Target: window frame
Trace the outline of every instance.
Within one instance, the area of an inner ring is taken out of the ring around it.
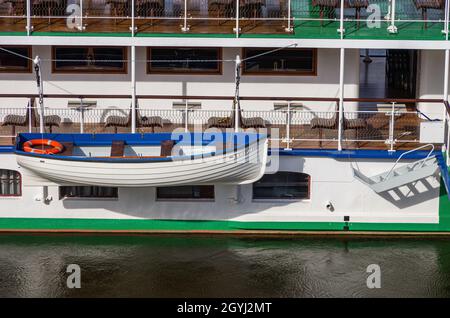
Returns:
[[[74,46],[60,45],[54,45],[50,47],[52,52],[51,54],[52,58],[52,73],[55,74],[128,74],[128,46],[106,46],[104,45],[100,46],[78,45]],[[56,68],[56,49],[59,48],[92,48],[90,47],[97,48],[108,48],[112,47],[117,48],[121,48],[123,52],[123,65],[122,69],[118,70],[92,70],[86,69],[82,70],[78,69],[67,69],[61,70]]]
[[[4,168],[6,169],[0,169],[0,171],[3,170],[7,170],[16,172],[19,176],[19,194],[0,194],[0,198],[15,198],[22,197],[23,192],[22,181],[22,175],[18,170],[10,169]]]
[[[297,71],[293,72],[285,71],[264,71],[260,72],[250,71],[246,70],[246,65],[244,61],[242,64],[242,69],[241,71],[242,75],[257,76],[269,76],[267,75],[274,76],[317,76],[317,48],[288,48],[284,50],[290,50],[303,51],[310,50],[313,52],[312,59],[313,71],[303,72]],[[242,48],[242,59],[247,58],[247,53],[248,49],[261,50],[265,50],[270,51],[270,49],[264,48],[254,47],[256,48]]]
[[[177,70],[173,71],[167,70],[168,71],[158,70],[152,70],[151,63],[152,49],[174,49],[189,48],[187,47],[169,47],[161,46],[159,47],[147,47],[146,53],[147,59],[146,66],[146,70],[147,74],[158,75],[223,75],[223,62],[221,61],[218,62],[218,69],[211,71],[189,71],[191,70],[183,71]],[[191,47],[194,49],[216,49],[218,52],[217,60],[222,60],[223,54],[223,47]]]
[[[198,185],[201,186],[211,186],[213,189],[213,197],[211,198],[159,198],[158,195],[158,189],[161,188],[165,188],[163,187],[155,187],[155,201],[160,202],[215,202],[216,198],[215,190],[215,186],[213,185]],[[182,186],[173,186],[176,187],[184,187]],[[195,185],[191,186],[189,187],[195,187]],[[166,187],[169,188],[173,188],[171,187]]]
[[[303,172],[287,171],[278,171],[280,172],[293,173],[302,174],[308,176],[307,188],[308,188],[307,192],[307,196],[304,198],[255,198],[254,195],[255,192],[254,189],[256,182],[252,184],[252,202],[274,202],[274,201],[278,202],[282,201],[283,202],[297,202],[310,201],[311,199],[311,175]]]
[[[60,201],[69,200],[75,200],[104,201],[118,201],[119,199],[119,188],[117,187],[109,187],[111,188],[115,188],[117,196],[111,197],[83,197],[75,196],[77,197],[67,196],[62,196],[61,193],[61,188],[68,187],[96,187],[94,186],[84,185],[59,185],[58,188],[58,197]],[[96,186],[98,187],[103,187],[101,186]]]
[[[32,62],[30,59],[32,59],[32,46],[28,45],[4,45],[0,46],[6,48],[4,49],[17,48],[26,48],[28,52],[28,54],[27,52],[29,58],[27,61],[27,68],[25,69],[19,70],[5,69],[1,69],[0,67],[0,73],[5,73],[16,74],[14,73],[23,74],[27,74],[32,73]]]

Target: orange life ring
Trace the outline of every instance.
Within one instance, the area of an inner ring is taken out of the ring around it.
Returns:
[[[23,145],[23,151],[28,152],[40,154],[55,154],[60,153],[63,149],[64,148],[62,144],[56,141],[48,139],[35,139],[27,141]],[[50,146],[53,148],[43,149],[37,149],[32,147],[34,146]]]

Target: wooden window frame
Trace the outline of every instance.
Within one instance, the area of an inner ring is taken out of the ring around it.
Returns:
[[[26,60],[28,61],[27,68],[22,70],[2,69],[0,69],[0,73],[13,73],[11,74],[17,73],[19,74],[32,73],[32,61],[30,60]],[[32,46],[26,45],[3,45],[0,47],[4,47],[5,49],[12,48],[26,48],[28,51],[28,56],[31,60],[32,58]]]
[[[62,185],[58,187],[58,194],[59,200],[96,200],[100,201],[105,200],[111,201],[109,200],[115,201],[119,199],[119,191],[118,187],[108,187],[111,188],[115,188],[116,190],[117,195],[116,196],[106,197],[93,197],[85,196],[87,197],[79,196],[62,196],[61,190],[62,188],[73,187],[96,187],[94,186],[89,186],[69,185]],[[103,187],[101,186],[95,186],[98,187]]]
[[[311,198],[311,175],[308,174],[303,172],[283,171],[278,171],[281,172],[296,173],[300,173],[308,176],[308,185],[307,196],[304,198],[255,198],[254,195],[254,185],[255,183],[252,184],[252,201],[256,202],[260,202],[281,201],[290,201],[288,202],[297,201],[301,201],[310,200]]]
[[[6,170],[13,171],[17,173],[18,173],[19,177],[19,187],[20,193],[18,194],[0,194],[0,198],[13,198],[22,197],[23,190],[22,185],[22,175],[19,171],[11,169],[0,169],[1,170]]]
[[[215,194],[215,187],[214,185],[210,185],[212,188],[213,186],[213,197],[211,198],[159,198],[158,195],[158,188],[163,188],[161,187],[156,187],[155,191],[155,195],[156,201],[165,201],[188,202],[215,202],[216,195]],[[203,186],[207,186],[209,185],[201,185]],[[193,187],[195,186],[191,186],[189,187]]]
[[[303,72],[295,71],[297,72],[277,71],[278,72],[272,71],[262,71],[264,72],[247,71],[245,68],[245,62],[242,63],[242,72],[241,70],[242,75],[260,76],[269,76],[267,75],[274,76],[317,76],[317,48],[288,48],[285,50],[295,50],[299,51],[312,50],[313,54],[313,71]],[[270,51],[270,49],[264,48],[242,48],[242,59],[245,59],[247,56],[247,50],[250,49],[262,50],[266,50]]]
[[[52,55],[52,73],[57,74],[128,74],[128,61],[127,63],[128,55],[128,46],[104,46],[106,45],[98,46],[91,46],[87,45],[87,46],[80,45],[76,46],[58,45],[54,45],[51,47]],[[56,67],[56,49],[59,48],[90,48],[88,47],[103,48],[113,47],[116,48],[121,48],[123,51],[123,68],[120,70],[87,70],[89,69],[81,70],[58,70]]]
[[[184,71],[163,71],[159,70],[153,71],[150,66],[151,62],[151,55],[152,57],[151,50],[154,49],[180,49],[177,47],[167,47],[161,46],[163,47],[147,47],[146,56],[147,54],[146,70],[147,74],[162,75],[223,75],[223,62],[221,61],[218,62],[218,69],[213,71],[188,71],[190,70]],[[217,59],[222,61],[223,52],[223,48],[219,47],[191,47],[194,49],[218,49],[218,55]]]

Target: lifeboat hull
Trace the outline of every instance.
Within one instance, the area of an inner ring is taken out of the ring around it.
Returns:
[[[160,161],[156,160],[133,160],[128,162],[125,158],[123,160],[103,161],[75,160],[55,158],[51,156],[42,157],[23,154],[17,154],[17,161],[19,165],[32,171],[42,177],[58,183],[118,187],[142,187],[217,184],[243,184],[252,183],[260,179],[264,175],[267,159],[268,141],[266,137],[233,152],[227,152],[215,155],[205,154],[204,156],[177,160],[178,159]]]

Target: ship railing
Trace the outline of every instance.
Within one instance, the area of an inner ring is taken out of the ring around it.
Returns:
[[[444,144],[445,126],[443,122],[444,112],[435,105],[439,100],[421,100],[421,108],[410,107],[399,101],[390,103],[383,100],[357,103],[354,99],[346,99],[341,123],[339,110],[332,99],[327,104],[323,101],[296,102],[294,98],[284,102],[280,100],[272,101],[273,108],[269,110],[269,98],[263,102],[244,97],[241,103],[241,109],[238,121],[241,129],[250,129],[269,134],[272,147],[288,149],[297,148],[317,148],[336,149],[340,140],[344,149],[371,148],[392,150],[417,146],[422,143],[430,143],[429,139],[424,139],[424,129],[433,128],[437,139],[435,144],[440,145]],[[112,103],[108,106],[96,106],[81,103],[79,107],[45,107],[42,114],[39,107],[29,105],[18,108],[0,107],[0,144],[12,144],[17,133],[26,132],[39,132],[40,128],[39,122],[43,117],[45,132],[62,133],[119,133],[132,132],[132,118],[136,120],[136,132],[140,133],[185,131],[196,132],[211,130],[234,131],[235,119],[232,99],[215,100],[217,109],[201,109],[198,99],[186,99],[184,104],[180,102],[172,104],[170,108],[160,100],[157,105],[152,98],[146,101],[141,100],[134,117],[130,106],[125,106],[129,101],[122,101],[121,106],[114,106],[120,103]],[[267,106],[267,110],[257,110],[252,106],[256,103]],[[375,103],[377,107],[372,107],[370,103]]]
[[[407,38],[416,38],[418,34],[425,39],[448,39],[449,17],[449,0],[322,0],[157,0],[0,0],[0,32],[26,32],[30,35],[35,32],[106,32],[127,34],[144,33],[187,33],[236,34],[237,38],[241,34],[293,33],[297,34],[318,32],[318,37],[335,38],[365,38],[375,35],[403,34]]]

